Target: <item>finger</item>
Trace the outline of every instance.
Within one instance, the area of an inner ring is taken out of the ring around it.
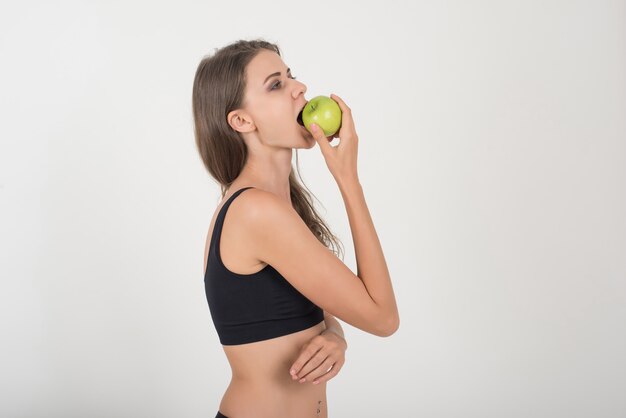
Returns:
[[[303,368],[308,362],[322,347],[316,344],[308,343],[306,347],[300,354],[290,369],[290,373],[294,379],[299,378]]]
[[[341,369],[343,364],[338,361],[338,362],[334,363],[332,366],[331,370],[312,381],[313,384],[317,384],[329,381],[331,379],[336,376]]]
[[[330,144],[330,140],[324,135],[324,131],[317,125],[311,122],[310,126],[311,132],[314,138],[319,145],[322,152],[325,156],[329,152],[332,147]]]
[[[325,350],[321,350],[314,355],[313,355],[307,363],[303,366],[301,370],[297,375],[300,382],[307,380],[311,381],[312,380],[308,375],[315,370],[320,365],[325,361],[328,356],[327,352]]]
[[[332,93],[330,97],[338,103],[342,112],[351,112],[351,108],[347,106],[343,100],[338,96]]]
[[[306,377],[306,381],[312,382],[318,379],[323,375],[327,373],[332,369],[333,365],[336,361],[332,356],[328,356],[319,366],[309,373]]]

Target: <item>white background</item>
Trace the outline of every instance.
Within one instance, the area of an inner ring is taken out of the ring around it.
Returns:
[[[279,45],[294,75],[308,86],[307,98],[336,92],[352,108],[359,137],[359,175],[390,270],[400,311],[401,327],[391,338],[379,338],[343,323],[349,346],[343,370],[327,384],[330,417],[543,417],[622,417],[626,415],[626,217],[626,5],[624,1],[276,2],[108,1],[3,3],[0,10],[0,325],[0,417],[214,417],[231,373],[212,323],[204,293],[202,266],[206,234],[220,191],[203,167],[194,145],[190,90],[200,58],[235,40],[261,37]],[[356,271],[352,241],[340,194],[317,146],[299,152],[302,178],[323,205],[318,208],[345,245],[347,265]]]

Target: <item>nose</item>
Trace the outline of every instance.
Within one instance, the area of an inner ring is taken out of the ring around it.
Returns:
[[[307,90],[307,86],[303,83],[297,80],[294,80],[296,84],[296,86],[294,89],[294,98],[297,98],[301,92],[304,96],[304,94]]]

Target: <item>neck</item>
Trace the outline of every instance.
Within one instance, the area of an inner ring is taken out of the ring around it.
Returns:
[[[248,159],[244,168],[233,184],[237,184],[237,188],[248,186],[252,186],[272,193],[291,204],[289,178],[292,168],[291,162],[292,158],[292,149],[284,149],[272,154],[258,155],[248,154]]]

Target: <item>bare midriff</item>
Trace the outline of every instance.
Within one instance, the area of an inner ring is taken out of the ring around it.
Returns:
[[[327,327],[323,321],[313,327],[294,333],[272,339],[245,344],[223,347],[231,367],[232,373],[231,381],[220,403],[219,411],[230,418],[327,418],[326,391],[326,381],[315,385],[309,379],[303,383],[292,379],[289,370],[300,354],[303,346]]]

